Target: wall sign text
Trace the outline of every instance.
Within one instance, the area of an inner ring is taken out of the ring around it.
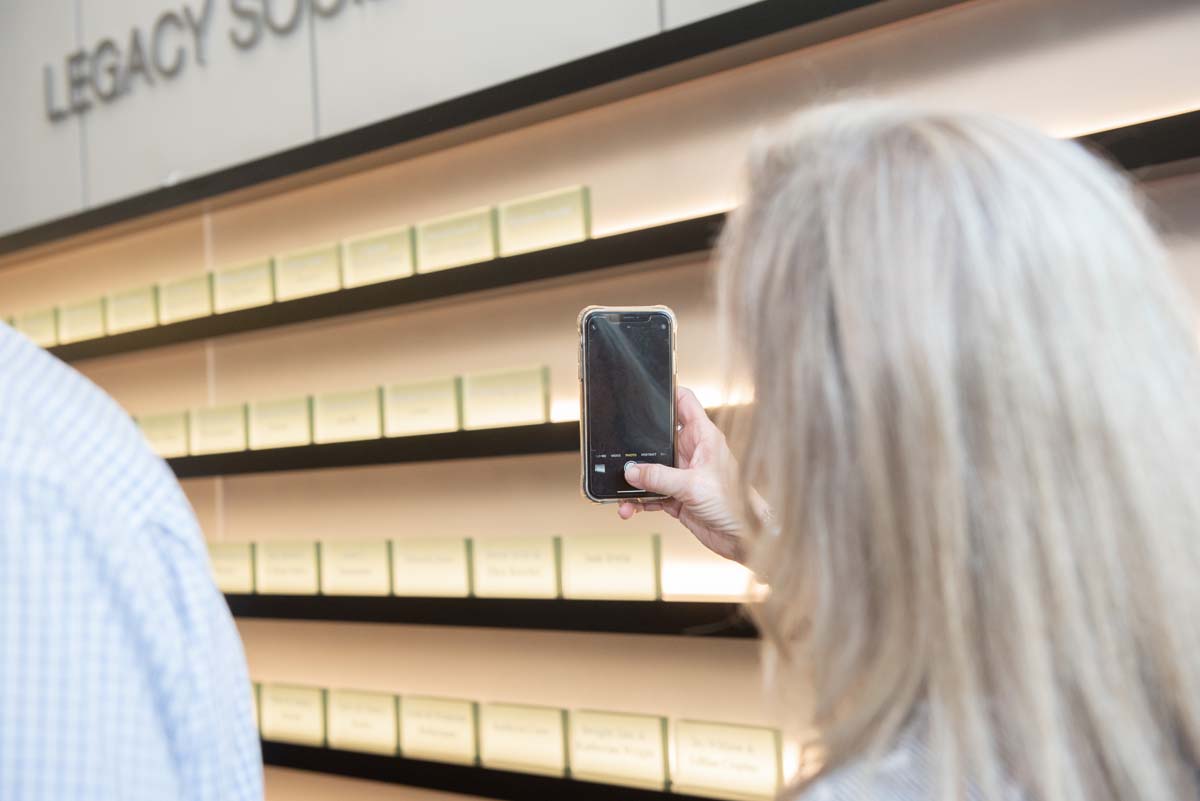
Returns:
[[[244,51],[253,49],[270,36],[286,36],[301,28],[308,15],[315,21],[336,16],[352,2],[359,4],[365,0],[198,0],[165,10],[149,25],[132,27],[127,33],[105,37],[92,45],[67,54],[59,65],[47,64],[43,71],[45,110],[49,120],[54,123],[85,112],[97,105],[110,104],[131,93],[175,80],[189,68],[204,67],[209,56],[210,38],[220,6],[226,7],[230,16],[226,39],[234,48]]]

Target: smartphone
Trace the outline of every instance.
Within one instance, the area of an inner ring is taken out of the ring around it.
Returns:
[[[675,409],[676,368],[675,363],[676,322],[674,313],[665,306],[623,308],[592,306],[584,309],[578,317],[580,340],[581,436],[582,490],[585,497],[597,503],[655,499],[662,497],[631,486],[624,480],[625,466],[630,462],[663,464],[674,467],[676,430]]]

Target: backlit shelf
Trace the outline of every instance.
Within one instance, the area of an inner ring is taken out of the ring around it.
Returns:
[[[487,261],[453,269],[427,273],[346,289],[66,344],[49,348],[51,353],[68,362],[141,350],[399,306],[589,272],[708,250],[712,246],[726,215],[714,214]]]
[[[226,594],[226,598],[234,617],[297,620],[473,627],[728,638],[756,638],[757,631],[736,603],[683,601],[611,601],[560,599],[429,598],[395,597],[303,596],[252,594]]]
[[[700,796],[611,785],[561,778],[434,762],[281,743],[263,740],[262,745],[264,763],[269,766],[283,767],[505,801],[648,801],[702,801]]]
[[[424,274],[170,324],[52,347],[49,351],[69,362],[388,308],[505,287],[512,287],[552,278],[584,274],[625,265],[710,250],[726,215],[718,213],[492,260],[460,268]],[[1200,110],[1091,133],[1077,140],[1103,152],[1115,162],[1130,170],[1200,158]]]
[[[258,473],[522,455],[579,451],[579,423],[572,421],[489,429],[311,445],[263,450],[250,450],[171,458],[166,461],[179,479]]]

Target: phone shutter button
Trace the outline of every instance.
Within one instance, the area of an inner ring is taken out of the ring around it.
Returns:
[[[626,462],[623,466],[623,472],[627,472],[631,465],[632,466],[638,464],[636,461],[631,460]]]

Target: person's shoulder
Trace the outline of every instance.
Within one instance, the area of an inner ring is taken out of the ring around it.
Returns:
[[[817,778],[807,785],[796,797],[796,801],[931,801],[934,797],[928,755],[919,744],[907,743],[878,759],[863,759],[852,762]]]
[[[76,499],[80,506],[93,505],[135,518],[139,509],[170,495],[174,484],[164,463],[152,454],[130,416],[112,398],[86,378],[6,326],[0,325],[0,455],[7,481],[29,480],[56,486],[59,491]]]

